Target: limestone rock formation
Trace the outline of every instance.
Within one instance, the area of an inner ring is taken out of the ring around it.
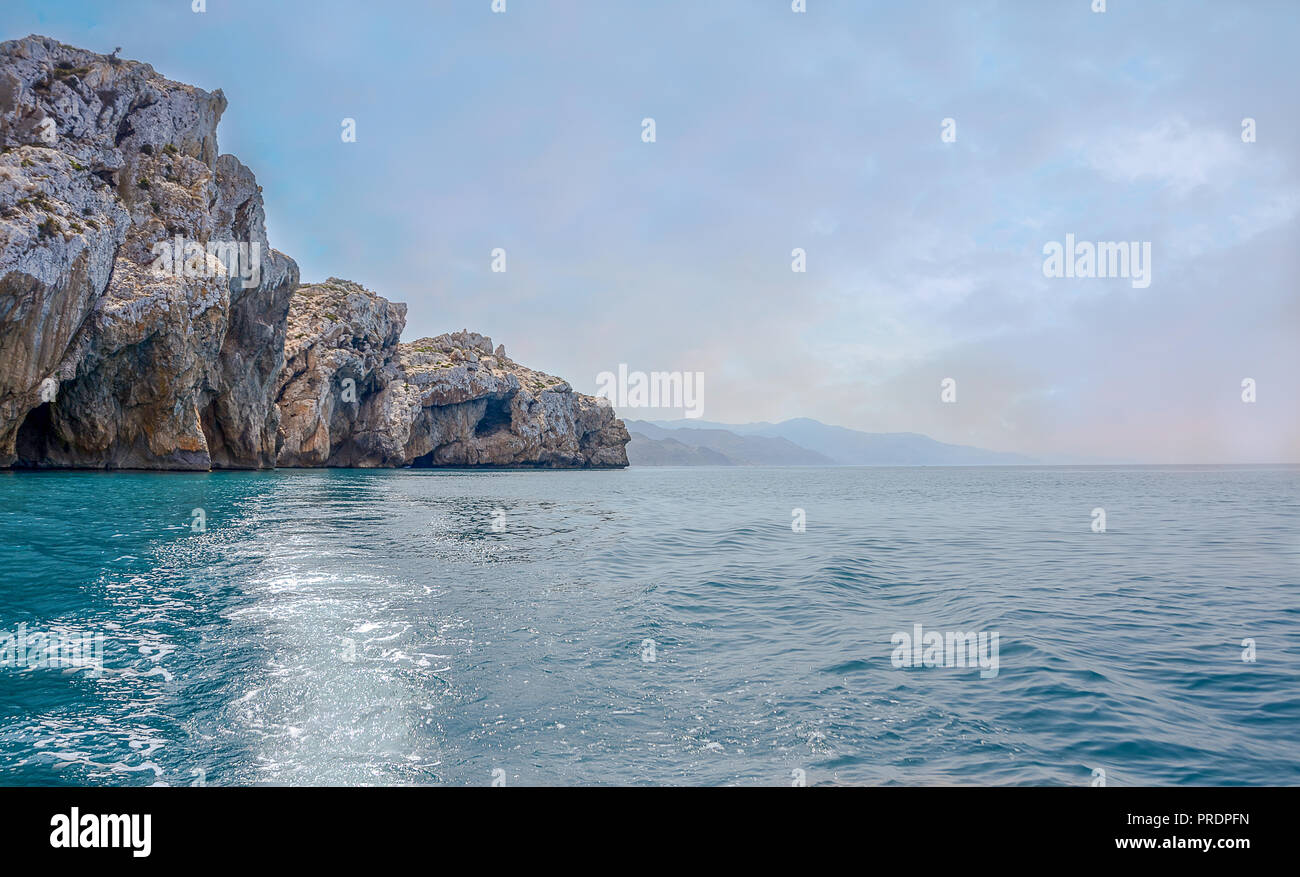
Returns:
[[[355,284],[337,280],[298,289],[298,265],[269,246],[260,188],[248,167],[218,151],[216,129],[227,102],[222,94],[167,80],[147,65],[70,47],[43,36],[0,43],[0,466],[176,469],[427,465],[626,466],[627,432],[607,404],[575,393],[563,381],[519,366],[482,336],[462,332],[399,346],[406,305],[390,303]]]
[[[283,440],[279,466],[512,466],[608,468],[626,466],[627,431],[604,401],[573,392],[565,381],[524,367],[505,356],[504,345],[494,350],[490,339],[476,333],[456,332],[401,345],[397,341],[405,322],[406,305],[391,303],[354,283],[333,278],[322,284],[301,287],[291,303],[286,364],[278,396]]]
[[[275,464],[278,412],[270,397],[282,363],[285,316],[298,275],[295,263],[267,246],[260,191],[251,173],[232,157],[218,155],[215,128],[227,104],[223,95],[164,79],[146,64],[100,55],[35,36],[0,44],[0,465],[157,468],[266,467]],[[243,261],[218,258],[211,246],[243,245]]]
[[[276,399],[279,408],[282,445],[278,461],[279,466],[380,466],[401,464],[400,450],[391,444],[384,448],[387,414],[378,403],[381,391],[397,378],[394,353],[405,322],[406,305],[387,302],[354,283],[331,278],[326,283],[300,286],[292,299],[285,347],[286,361]]]

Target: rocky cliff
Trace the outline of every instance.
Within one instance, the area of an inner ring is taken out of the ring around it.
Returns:
[[[333,278],[324,283],[300,287],[291,302],[285,364],[278,395],[283,443],[278,464],[293,466],[481,466],[626,467],[627,430],[604,401],[573,392],[564,380],[518,365],[483,335],[462,331],[399,345],[407,306],[391,303],[354,283]]]
[[[399,346],[406,309],[341,280],[300,288],[295,262],[268,245],[260,188],[251,172],[232,156],[219,154],[215,130],[227,103],[223,95],[165,79],[146,64],[100,55],[34,36],[0,44],[0,466],[184,469],[322,466],[478,465],[623,466],[627,432],[608,407],[492,351],[486,339],[465,332]]]

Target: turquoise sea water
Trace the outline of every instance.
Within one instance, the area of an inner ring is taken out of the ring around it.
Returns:
[[[103,670],[0,666],[0,784],[491,784],[793,784],[1045,784],[1090,785],[1103,769],[1107,784],[1300,784],[1300,468],[1156,468],[637,469],[610,472],[312,471],[185,473],[0,473],[0,636],[20,629],[104,637]],[[998,675],[964,667],[894,667],[891,636],[924,629],[999,633]],[[792,532],[792,509],[805,509],[807,532]],[[1093,508],[1106,509],[1106,533],[1093,532]],[[1242,661],[1244,639],[1255,641],[1255,661]],[[194,509],[202,509],[206,532],[194,532]]]

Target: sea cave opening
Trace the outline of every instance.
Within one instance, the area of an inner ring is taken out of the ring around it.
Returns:
[[[17,432],[15,453],[17,458],[14,465],[20,467],[35,467],[45,463],[49,449],[56,439],[54,431],[51,404],[46,401],[28,412]]]
[[[508,428],[511,423],[510,397],[492,397],[487,400],[485,411],[475,427],[475,436],[483,436]]]

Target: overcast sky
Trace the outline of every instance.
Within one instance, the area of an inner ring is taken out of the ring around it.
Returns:
[[[703,371],[705,419],[732,422],[807,417],[869,431],[919,431],[941,440],[1053,458],[1097,457],[1156,462],[1300,462],[1300,112],[1300,2],[1110,0],[1099,15],[1088,0],[905,3],[811,0],[801,15],[786,0],[508,1],[506,14],[493,14],[490,0],[347,2],[213,0],[197,15],[188,0],[6,0],[0,14],[5,39],[33,33],[151,63],[161,74],[228,95],[219,144],[252,168],[263,187],[272,244],[297,259],[305,281],[347,277],[410,306],[405,340],[466,327],[490,335],[516,359],[594,393],[602,370]],[[1044,244],[1077,240],[1151,242],[1151,282],[1044,277]],[[507,272],[489,270],[495,247],[507,250]],[[941,380],[956,380],[957,402],[940,401]],[[793,248],[807,251],[806,273],[791,271]],[[1242,379],[1256,380],[1257,402],[1242,402]],[[356,143],[341,140],[343,118],[356,119]],[[1256,142],[1242,142],[1242,119],[1255,119]],[[655,119],[656,142],[642,142],[643,118]],[[956,141],[942,142],[943,119],[955,119]]]

